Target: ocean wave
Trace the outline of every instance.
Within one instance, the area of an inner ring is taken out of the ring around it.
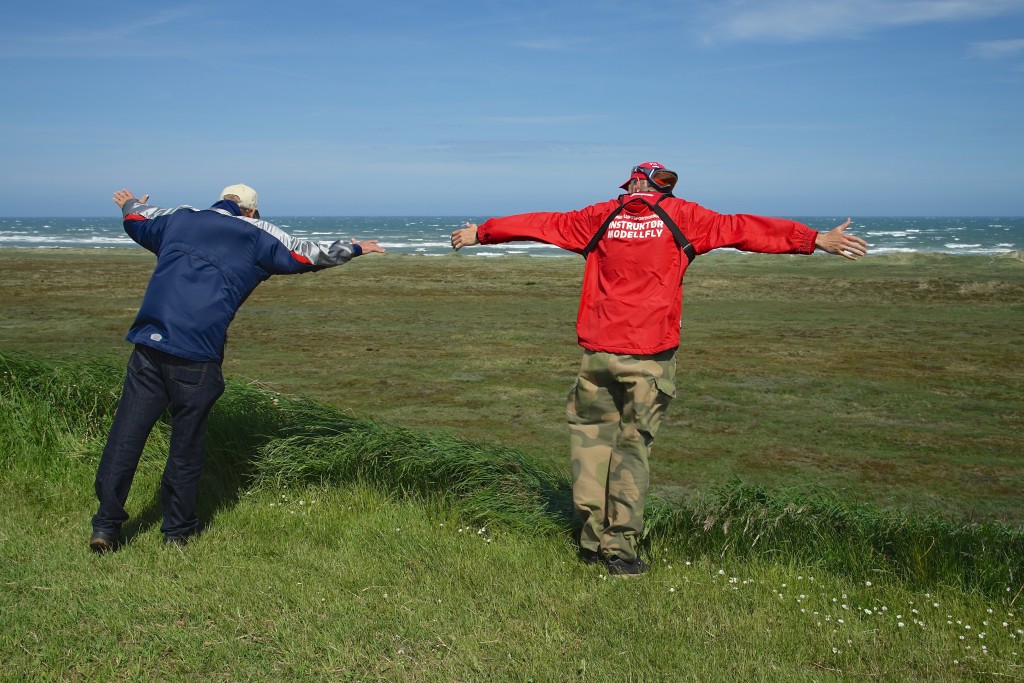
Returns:
[[[990,216],[973,218],[955,217],[873,217],[859,221],[860,227],[853,232],[869,239],[871,254],[940,253],[961,255],[984,254],[993,255],[1021,249],[1024,244],[1024,218]],[[283,216],[270,219],[295,237],[320,241],[332,241],[341,237],[355,236],[361,239],[376,239],[392,254],[423,255],[451,255],[449,232],[468,221],[478,223],[482,218],[457,216],[351,217],[319,217]],[[126,236],[119,218],[81,217],[77,218],[0,218],[0,248],[91,248],[142,249]],[[574,257],[574,253],[540,242],[524,241],[497,245],[490,245],[462,250],[463,255],[494,257],[508,255],[525,255],[531,257]],[[830,218],[809,217],[800,221],[809,225],[825,227],[833,225]],[[715,253],[742,254],[737,250],[722,248]]]

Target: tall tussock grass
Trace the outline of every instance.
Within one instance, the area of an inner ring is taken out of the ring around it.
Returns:
[[[469,523],[505,526],[548,534],[568,534],[573,526],[568,475],[554,472],[510,447],[469,442],[446,434],[424,432],[354,416],[314,401],[279,395],[259,385],[231,379],[210,420],[207,475],[221,478],[231,490],[368,483],[386,492],[450,506]],[[996,522],[963,525],[932,514],[916,514],[851,502],[832,492],[813,487],[774,491],[733,481],[711,491],[695,503],[680,504],[654,499],[648,504],[644,550],[654,554],[666,546],[700,557],[737,561],[757,557],[824,569],[862,579],[899,581],[918,588],[950,586],[1012,601],[1020,592],[1024,570],[1024,532]],[[52,363],[0,352],[0,465],[14,458],[44,460],[71,448],[98,457],[120,390],[124,369],[107,364]]]
[[[758,556],[821,567],[834,572],[875,579],[897,580],[911,587],[949,586],[1013,600],[1024,584],[1024,532],[997,522],[966,524],[953,522],[933,513],[916,513],[851,502],[828,490],[812,486],[768,492],[765,488],[734,481],[715,489],[695,505],[683,507],[656,501],[648,508],[648,537],[655,546],[663,543],[682,544],[697,555],[729,557],[739,559]]]
[[[256,485],[292,485],[304,483],[342,484],[357,481],[367,482],[402,495],[439,500],[453,505],[471,522],[482,524],[502,524],[520,528],[548,531],[567,528],[570,520],[570,491],[568,481],[542,467],[514,449],[470,443],[450,436],[428,434],[368,420],[342,422],[334,434],[298,435],[276,440],[263,447],[257,466]]]

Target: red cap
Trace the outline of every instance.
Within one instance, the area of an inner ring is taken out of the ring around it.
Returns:
[[[658,162],[644,162],[634,167],[627,181],[620,186],[621,189],[628,189],[630,181],[635,179],[640,180],[645,180],[649,179],[649,173],[658,170],[669,171],[664,165]],[[648,173],[645,173],[640,169],[646,169]]]

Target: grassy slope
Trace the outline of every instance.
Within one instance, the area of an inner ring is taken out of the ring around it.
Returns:
[[[130,501],[130,543],[118,554],[96,558],[85,547],[87,516],[94,506],[89,485],[117,395],[117,363],[49,365],[20,357],[6,357],[0,395],[0,490],[4,523],[0,535],[0,649],[5,665],[0,677],[11,680],[700,680],[986,680],[1021,676],[1024,625],[1007,591],[965,592],[940,581],[912,589],[880,555],[863,563],[853,556],[840,573],[822,568],[836,544],[820,543],[810,562],[781,551],[746,554],[735,547],[751,541],[744,528],[699,544],[700,531],[690,527],[685,538],[663,520],[645,552],[654,566],[642,581],[615,581],[574,561],[559,506],[534,506],[533,501],[565,497],[564,485],[515,452],[373,423],[233,381],[210,421],[210,460],[203,485],[203,517],[212,521],[206,536],[184,550],[159,548],[155,496],[168,430],[161,423],[151,440]],[[853,524],[857,516],[841,511],[817,528],[822,540],[847,538],[832,527]],[[764,500],[748,509],[746,526],[762,535],[774,522],[752,512],[778,513]],[[983,536],[987,552],[974,556],[980,565],[1009,543],[1021,546],[1021,537]],[[904,547],[915,539],[906,522],[892,534]],[[942,546],[917,555],[924,562]]]

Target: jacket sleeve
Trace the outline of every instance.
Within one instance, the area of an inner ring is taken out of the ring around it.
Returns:
[[[159,251],[167,221],[169,215],[178,211],[186,210],[197,211],[192,207],[183,205],[172,209],[167,209],[146,205],[133,199],[126,202],[122,207],[124,230],[135,242],[154,253]]]
[[[263,234],[262,242],[264,246],[257,257],[258,265],[270,274],[289,274],[313,271],[344,264],[355,257],[361,255],[362,251],[358,245],[339,240],[332,242],[324,242],[300,239],[290,235],[275,225],[263,220],[239,217],[260,229]]]
[[[683,219],[679,224],[700,255],[717,248],[728,247],[750,252],[808,254],[813,253],[818,232],[801,223],[786,219],[744,214],[729,215],[716,213],[692,202],[684,202]]]
[[[494,244],[520,240],[535,241],[546,243],[577,253],[582,253],[597,227],[594,223],[595,208],[591,206],[581,210],[562,213],[545,212],[529,213],[490,219],[478,227],[477,235],[481,244]]]

